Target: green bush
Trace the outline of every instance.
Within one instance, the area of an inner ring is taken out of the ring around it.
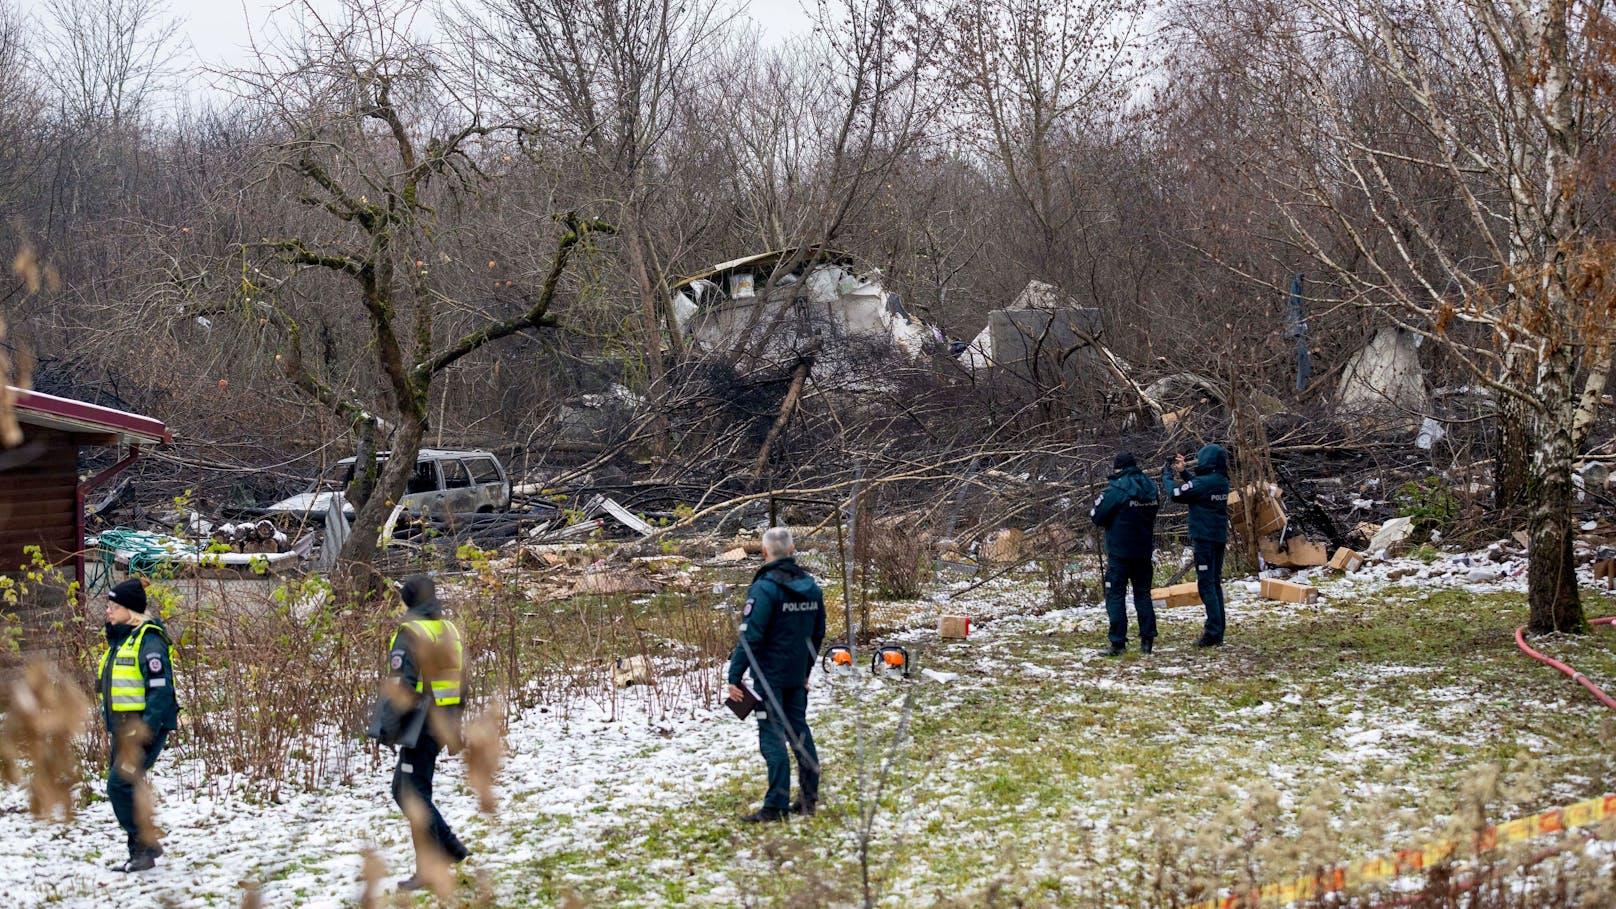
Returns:
[[[1393,501],[1399,516],[1412,519],[1416,532],[1421,536],[1428,537],[1431,531],[1447,531],[1460,514],[1460,502],[1451,485],[1439,477],[1431,476],[1401,485],[1394,493]]]

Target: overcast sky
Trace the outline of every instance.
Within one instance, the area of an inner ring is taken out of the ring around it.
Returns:
[[[305,8],[303,0],[169,0],[173,15],[183,21],[182,29],[194,49],[195,57],[190,61],[217,68],[231,69],[248,63],[247,48],[250,35],[269,37],[295,23],[297,15]],[[762,29],[767,40],[778,40],[808,31],[811,23],[798,0],[741,0],[748,14]],[[310,0],[317,9],[340,9],[340,0]],[[26,5],[48,0],[30,0]]]

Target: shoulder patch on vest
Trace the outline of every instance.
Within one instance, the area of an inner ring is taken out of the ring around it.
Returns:
[[[148,670],[154,675],[161,674],[163,665],[160,657],[153,655],[148,658],[147,665]]]
[[[391,654],[390,661],[390,665],[392,669],[397,670],[402,669],[403,655],[396,651]]]
[[[748,597],[743,606],[742,613],[743,618],[745,617],[749,617],[755,605],[755,598]]]

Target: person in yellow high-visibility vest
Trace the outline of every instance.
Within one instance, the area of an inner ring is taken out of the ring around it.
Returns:
[[[178,706],[175,694],[170,639],[160,620],[146,614],[148,606],[144,585],[137,579],[129,579],[113,587],[108,594],[105,632],[108,644],[98,663],[97,674],[103,717],[112,742],[107,779],[107,795],[115,815],[126,835],[129,859],[112,867],[118,872],[135,872],[151,869],[164,851],[150,822],[143,831],[137,817],[135,791],[138,780],[151,769],[164,747],[168,733],[177,728]]]
[[[431,798],[436,759],[445,746],[458,751],[462,705],[463,648],[457,626],[444,618],[432,579],[424,574],[405,579],[400,596],[408,610],[389,643],[387,690],[380,699],[368,734],[383,744],[398,746],[398,759],[392,779],[392,796],[408,816],[417,809],[426,812],[415,839],[418,872],[399,884],[401,891],[424,887],[420,859],[422,848],[438,849],[450,862],[462,862],[470,853],[444,819]]]

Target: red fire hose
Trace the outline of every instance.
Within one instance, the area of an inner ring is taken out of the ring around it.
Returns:
[[[1554,668],[1569,676],[1575,682],[1586,688],[1607,707],[1616,710],[1616,701],[1601,688],[1581,673],[1568,665],[1545,655],[1529,646],[1524,639],[1525,625],[1516,629],[1515,638],[1518,647],[1529,656]],[[1589,625],[1616,625],[1616,615],[1591,620]]]

